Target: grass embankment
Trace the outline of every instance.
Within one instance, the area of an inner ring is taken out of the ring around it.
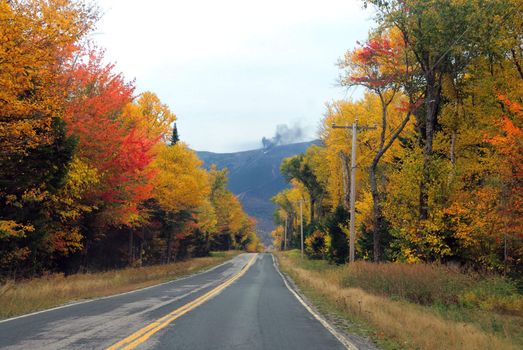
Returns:
[[[282,270],[290,275],[301,289],[321,311],[349,321],[348,332],[370,336],[381,347],[387,349],[510,349],[523,348],[523,296],[517,292],[515,284],[498,276],[484,277],[464,273],[441,266],[422,264],[411,265],[398,263],[390,264],[375,264],[363,262],[342,266],[331,265],[324,261],[300,259],[298,251],[276,253]]]
[[[129,268],[104,272],[79,274],[67,276],[57,274],[21,281],[9,281],[0,286],[0,319],[6,318],[49,308],[78,300],[106,296],[129,291],[176,279],[219,264],[239,254],[239,251],[213,252],[209,257],[195,258],[166,265],[160,265],[137,268]]]

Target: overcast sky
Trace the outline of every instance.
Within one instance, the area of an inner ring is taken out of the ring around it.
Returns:
[[[278,124],[299,125],[306,128],[307,139],[314,138],[318,124],[325,110],[325,102],[349,96],[353,93],[336,85],[338,74],[337,59],[354,46],[357,40],[364,41],[372,24],[370,12],[363,9],[361,0],[267,0],[261,1],[239,0],[186,0],[182,1],[150,0],[146,1],[122,0],[98,0],[104,15],[98,26],[96,41],[106,49],[106,58],[117,64],[117,68],[129,79],[135,78],[138,92],[149,90],[158,94],[162,101],[168,104],[178,117],[178,127],[181,138],[194,149],[218,152],[229,152],[259,148],[263,136],[272,137]]]

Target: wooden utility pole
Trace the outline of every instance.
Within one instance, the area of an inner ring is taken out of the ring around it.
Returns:
[[[355,255],[355,211],[356,189],[356,177],[357,161],[356,163],[357,155],[357,133],[358,129],[364,130],[371,129],[376,129],[376,126],[371,127],[369,126],[358,126],[357,120],[355,120],[352,125],[336,125],[334,122],[331,127],[334,128],[350,129],[352,132],[351,159],[351,170],[350,193],[350,225],[349,248],[349,261],[354,263]]]
[[[303,199],[301,199],[297,201],[293,201],[290,203],[298,203],[299,201],[300,207],[300,228],[301,246],[301,257],[303,260],[304,252],[304,245],[303,226]]]
[[[284,237],[284,249],[286,252],[287,248],[287,232],[288,222],[288,218],[286,214],[285,220]]]
[[[303,200],[300,200],[300,217],[301,225],[300,223],[301,237],[301,257],[303,260],[304,252],[304,248],[303,231],[303,207],[302,209],[303,204]]]

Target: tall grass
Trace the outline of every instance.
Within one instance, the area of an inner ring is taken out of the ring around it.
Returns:
[[[423,305],[439,304],[444,305],[459,305],[467,307],[476,307],[486,310],[523,316],[523,297],[518,293],[516,283],[497,275],[485,276],[474,274],[463,273],[458,270],[435,264],[409,264],[393,263],[375,264],[367,262],[356,262],[345,267],[342,273],[342,287],[356,287],[373,293],[400,299]]]
[[[357,263],[343,266],[332,266],[323,261],[302,260],[293,253],[277,254],[282,269],[290,274],[301,288],[325,304],[329,310],[341,313],[352,322],[361,322],[371,329],[375,337],[382,340],[391,340],[395,345],[391,348],[424,349],[505,349],[520,348],[523,344],[523,319],[520,315],[522,297],[516,291],[513,283],[500,277],[492,276],[483,280],[479,276],[467,274],[441,266],[423,265]]]
[[[165,265],[160,265],[137,268],[130,268],[105,272],[70,275],[66,277],[62,274],[55,274],[23,281],[8,281],[0,286],[0,319],[14,316],[49,308],[73,301],[111,295],[136,289],[175,279],[224,262],[240,252],[234,251],[218,254],[214,254],[209,257],[196,258]]]

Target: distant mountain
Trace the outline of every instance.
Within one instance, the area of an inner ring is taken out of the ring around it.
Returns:
[[[196,152],[207,168],[214,164],[220,169],[227,168],[229,172],[229,189],[238,196],[246,212],[258,220],[258,234],[266,245],[271,243],[270,233],[274,229],[273,216],[275,206],[271,201],[272,197],[288,186],[280,172],[280,166],[283,159],[303,152],[313,144],[319,144],[319,140],[285,145],[275,146],[269,148],[232,153]]]

